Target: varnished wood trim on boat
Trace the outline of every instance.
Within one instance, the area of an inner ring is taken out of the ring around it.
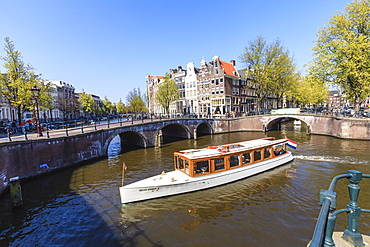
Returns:
[[[183,152],[174,152],[174,159],[175,169],[185,173],[191,177],[196,177],[214,173],[221,172],[254,164],[277,157],[280,155],[275,155],[273,146],[285,143],[283,141],[280,143],[275,143],[272,145],[268,145],[261,147],[254,148],[232,153],[226,152],[220,152],[220,154],[209,157],[200,158],[196,159],[190,159],[183,156]],[[208,169],[202,172],[195,173],[195,168],[196,162],[207,161],[208,163]],[[184,162],[188,162],[189,173],[185,172],[186,168],[186,164],[184,164],[184,169],[179,169],[175,166],[177,166],[177,161],[178,161],[177,157],[181,157]],[[216,171],[214,161],[223,157],[224,162],[223,164],[224,168]],[[230,160],[232,156],[238,156],[239,166],[230,166]],[[243,163],[243,155],[250,152],[250,163]],[[255,153],[257,151],[261,151],[259,160],[256,160]],[[224,145],[220,147],[229,147],[237,145],[233,143],[233,144]],[[266,158],[265,155],[266,149],[268,149],[270,155]]]

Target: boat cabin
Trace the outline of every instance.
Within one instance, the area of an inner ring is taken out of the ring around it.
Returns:
[[[192,177],[200,176],[224,171],[241,167],[257,163],[258,162],[274,158],[285,153],[286,153],[285,139],[279,140],[272,140],[272,138],[267,138],[265,139],[261,139],[230,144],[218,146],[210,146],[206,148],[185,150],[174,153],[174,163],[175,169],[183,172],[189,176]]]

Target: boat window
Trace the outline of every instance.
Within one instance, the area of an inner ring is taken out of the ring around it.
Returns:
[[[269,148],[265,148],[264,151],[264,159],[266,159],[270,157],[271,155],[271,148],[267,147]]]
[[[244,153],[242,156],[242,163],[245,164],[250,163],[251,159],[249,151],[248,153]]]
[[[240,165],[239,160],[239,156],[237,155],[235,156],[231,156],[229,157],[230,167],[235,167]]]
[[[214,167],[215,171],[221,170],[225,169],[224,158],[216,158],[218,159],[214,159]]]
[[[184,169],[184,165],[185,161],[178,156],[177,158],[176,167],[177,169],[182,170]]]
[[[261,150],[258,150],[254,151],[254,161],[258,161],[262,159]]]
[[[189,175],[189,161],[187,160],[185,160],[185,173]]]
[[[194,174],[197,175],[195,174],[200,174],[204,173],[209,172],[208,161],[209,160],[203,160],[205,161],[201,161],[195,162],[194,169]]]

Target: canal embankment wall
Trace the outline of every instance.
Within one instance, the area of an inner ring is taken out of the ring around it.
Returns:
[[[67,167],[88,160],[105,157],[107,148],[113,137],[118,135],[124,131],[134,132],[136,127],[132,126],[101,130],[83,134],[79,134],[56,138],[5,142],[0,143],[0,195],[8,187],[10,178],[17,177],[21,179],[29,178]],[[308,126],[308,132],[314,134],[329,135],[340,138],[370,140],[370,124],[368,120],[327,117],[315,118],[303,115],[296,117]],[[254,117],[227,119],[220,119],[209,121],[208,122],[212,128],[212,134],[240,131],[265,131],[269,125],[273,125],[277,119],[270,116],[261,116],[259,117]],[[137,125],[137,130],[141,137],[145,137],[145,131],[147,136],[151,136],[151,140],[147,141],[145,147],[149,147],[156,144],[155,137],[159,127],[165,125],[153,122],[151,126],[148,122],[145,130],[142,125]],[[189,129],[196,129],[196,124],[201,123],[202,120],[190,122],[194,125]],[[183,121],[184,126],[190,123],[187,119]],[[178,125],[182,123],[181,120],[176,120]],[[195,137],[190,134],[190,138]]]
[[[23,179],[47,173],[59,169],[67,167],[80,162],[103,156],[101,144],[102,143],[99,139],[99,135],[93,134],[84,134],[74,136],[49,139],[32,140],[2,143],[0,145],[0,194],[9,184],[10,178],[17,177]]]

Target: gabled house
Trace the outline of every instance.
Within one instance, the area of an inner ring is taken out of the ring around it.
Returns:
[[[183,113],[186,114],[191,114],[189,115],[198,114],[199,112],[198,95],[198,91],[197,84],[198,86],[198,81],[197,77],[199,72],[199,69],[195,67],[193,62],[189,62],[187,65],[187,73],[185,79],[185,91],[184,93],[185,97],[185,101]]]
[[[219,56],[214,56],[212,62],[206,63],[202,58],[201,67],[199,70],[198,77],[199,106],[201,115],[218,114],[229,114],[232,112],[240,112],[240,91],[239,74],[235,66],[235,62],[233,59],[230,63],[220,60]]]
[[[148,109],[149,113],[153,114],[164,113],[164,109],[157,103],[155,97],[156,93],[158,90],[158,86],[162,80],[163,80],[164,76],[153,76],[147,75],[146,77],[147,91]]]
[[[177,85],[179,94],[179,99],[175,102],[170,105],[170,109],[169,110],[171,114],[182,113],[184,113],[185,103],[186,105],[185,90],[185,83],[187,72],[187,70],[183,69],[182,66],[178,66],[177,69],[170,69],[169,73],[171,77],[171,79],[175,81]]]

